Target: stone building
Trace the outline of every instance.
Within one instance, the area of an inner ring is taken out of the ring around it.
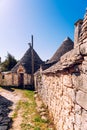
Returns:
[[[82,19],[79,19],[75,24],[75,28],[74,41],[74,47],[78,46],[78,44],[82,44],[83,42],[86,43],[87,41],[87,10],[86,8],[86,13],[85,13],[83,21]]]
[[[73,49],[74,45],[73,41],[68,37],[67,36],[60,46],[56,51],[52,57],[42,66],[43,71],[44,70],[50,67],[56,63],[60,60],[61,56],[70,51]]]
[[[11,71],[7,72],[1,72],[0,77],[0,85],[3,86],[21,86],[26,87],[24,86],[32,85],[32,79],[33,81],[32,76],[32,48],[30,45],[30,47],[26,52],[19,62],[13,67]],[[43,62],[33,48],[34,65],[34,72],[36,72],[40,67],[40,66]]]
[[[46,63],[56,63],[61,59],[59,58],[67,52],[73,49],[74,45],[73,41],[68,37],[65,37],[67,38],[63,41],[61,45],[57,50],[52,57],[53,58],[49,58],[51,59]]]
[[[83,20],[78,20],[75,24],[74,45],[74,49],[73,49],[60,57],[60,60],[55,64],[49,68],[43,71],[41,71],[35,74],[34,79],[35,77],[35,87],[39,95],[47,107],[49,111],[49,113],[54,122],[56,129],[57,130],[87,130],[87,10]]]

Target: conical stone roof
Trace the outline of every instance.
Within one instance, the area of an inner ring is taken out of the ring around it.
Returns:
[[[26,72],[26,73],[31,74],[32,72],[32,51],[31,53],[32,49],[31,46],[26,52],[19,62],[13,67],[11,71],[16,73],[19,66],[20,65],[22,65],[24,68]],[[39,68],[40,66],[43,62],[33,48],[34,63],[34,72],[36,72]]]
[[[59,61],[61,56],[65,54],[67,52],[73,49],[74,45],[73,41],[68,37],[63,41],[63,42],[61,46],[60,46],[52,57],[47,63],[47,64],[54,63],[58,62]]]

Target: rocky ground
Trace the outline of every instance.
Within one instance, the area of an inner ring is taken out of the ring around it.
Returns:
[[[10,128],[12,123],[12,118],[11,117],[13,113],[13,112],[16,107],[17,102],[20,100],[22,95],[19,93],[18,93],[11,89],[1,88],[0,89],[0,130],[6,130]]]

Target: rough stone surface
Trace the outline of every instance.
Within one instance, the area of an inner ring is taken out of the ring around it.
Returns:
[[[84,61],[82,64],[82,69],[83,73],[86,73],[87,75],[87,61]]]
[[[82,55],[87,55],[87,43],[83,44],[80,46],[80,51]]]
[[[38,93],[42,99],[44,103],[48,108],[50,114],[53,119],[57,130],[87,130],[87,12],[83,20],[78,20],[75,24],[75,44],[74,49],[73,49],[67,53],[62,56],[61,55],[60,61],[56,63],[56,64],[49,68],[44,71],[40,72],[34,77],[35,79],[35,87]]]
[[[83,110],[82,111],[82,119],[81,117],[82,123],[81,130],[87,130],[87,111]]]
[[[87,93],[80,91],[78,91],[76,95],[76,102],[86,110],[87,110]]]
[[[79,105],[75,104],[75,113],[79,114],[80,116],[81,114],[81,107]]]
[[[12,118],[8,117],[8,115],[10,111],[9,107],[12,105],[12,102],[6,99],[0,95],[0,130],[7,130],[9,127],[11,123],[11,119]]]
[[[71,75],[64,75],[63,80],[63,85],[68,87],[72,87]]]
[[[57,64],[56,65],[56,69],[54,69],[54,73],[52,68],[51,68],[43,73],[38,73],[38,75],[35,75],[36,87],[36,89],[38,93],[42,99],[44,103],[48,108],[50,116],[52,117],[57,130],[87,130],[87,91],[87,76],[86,69],[87,71],[86,63],[87,65],[86,61],[87,57],[85,55],[85,60],[81,61],[82,62],[78,64],[71,67],[67,67],[69,68],[65,70],[65,68],[60,71],[58,71]],[[62,65],[61,63],[61,67],[62,69]]]

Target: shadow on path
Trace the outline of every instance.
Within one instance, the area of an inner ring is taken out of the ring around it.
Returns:
[[[8,90],[6,91],[14,92],[14,89],[12,87],[6,86],[2,86],[3,89]]]
[[[9,130],[9,128],[10,128],[12,123],[12,119],[8,116],[11,111],[12,110],[8,107],[11,107],[13,104],[13,102],[0,95],[0,130]]]

